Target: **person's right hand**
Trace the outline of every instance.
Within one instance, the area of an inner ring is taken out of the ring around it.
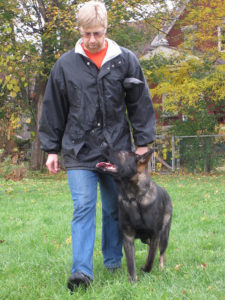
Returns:
[[[47,157],[46,165],[49,171],[54,174],[58,173],[60,169],[58,166],[58,155],[56,154],[48,154],[48,159]]]

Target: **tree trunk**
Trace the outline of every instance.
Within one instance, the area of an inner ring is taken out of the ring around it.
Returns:
[[[31,163],[31,169],[35,170],[39,170],[43,168],[45,160],[45,154],[40,148],[40,140],[38,131],[39,129],[39,121],[40,121],[42,105],[44,93],[46,85],[46,80],[39,78],[35,89],[36,99],[36,119],[35,134],[35,138],[32,146]]]

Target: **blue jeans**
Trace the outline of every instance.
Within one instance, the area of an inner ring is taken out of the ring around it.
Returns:
[[[74,206],[73,217],[71,224],[72,244],[73,259],[72,272],[81,272],[93,279],[93,254],[95,238],[96,220],[97,185],[99,181],[101,195],[102,207],[102,245],[103,263],[108,268],[113,268],[121,266],[122,250],[122,235],[119,228],[118,217],[118,194],[116,185],[113,179],[110,175],[99,173],[95,171],[85,170],[68,170],[67,173],[71,194]]]

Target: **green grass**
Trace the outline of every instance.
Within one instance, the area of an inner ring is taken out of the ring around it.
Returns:
[[[139,268],[144,264],[146,253],[146,246],[139,241],[136,241],[136,257],[138,277],[139,281],[136,285],[129,285],[124,257],[122,269],[112,274],[105,270],[102,262],[101,247],[101,202],[98,200],[96,240],[94,256],[94,282],[86,292],[80,288],[72,297],[66,287],[67,279],[69,275],[72,262],[70,235],[70,223],[72,216],[72,204],[65,176],[37,176],[19,182],[7,181],[0,179],[0,274],[0,299],[61,299],[121,300],[168,299],[191,299],[202,300],[225,299],[225,257],[224,220],[225,180],[224,176],[179,176],[173,175],[153,176],[153,180],[166,188],[170,194],[174,205],[173,218],[165,270],[159,271],[158,256],[151,274],[142,273]]]

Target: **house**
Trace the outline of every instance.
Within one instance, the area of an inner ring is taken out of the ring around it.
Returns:
[[[141,59],[148,59],[152,56],[158,55],[162,55],[167,58],[173,57],[178,57],[185,52],[189,53],[186,57],[186,59],[193,57],[198,59],[199,54],[209,51],[221,53],[225,52],[225,8],[222,0],[215,1],[217,4],[211,2],[206,0],[183,0],[178,7],[174,9],[173,16],[168,22],[166,22],[160,31],[151,41],[147,46],[145,50],[145,54]],[[172,119],[181,119],[186,122],[186,115],[178,114],[175,112],[172,114],[165,113],[164,108],[164,99],[166,95],[161,96],[163,97],[153,97],[153,101],[156,105],[161,103],[161,111],[155,113],[158,120],[163,116],[163,125],[168,125],[168,121]],[[220,123],[225,123],[225,115],[218,114],[218,108],[213,108],[212,106],[210,113],[217,115]],[[221,65],[225,64],[225,55],[218,58],[215,62],[215,66]],[[214,5],[218,5],[221,4],[221,7],[214,7]],[[193,20],[196,20],[196,24],[193,24]],[[201,21],[201,13],[203,18]],[[201,39],[199,38],[201,34]]]

